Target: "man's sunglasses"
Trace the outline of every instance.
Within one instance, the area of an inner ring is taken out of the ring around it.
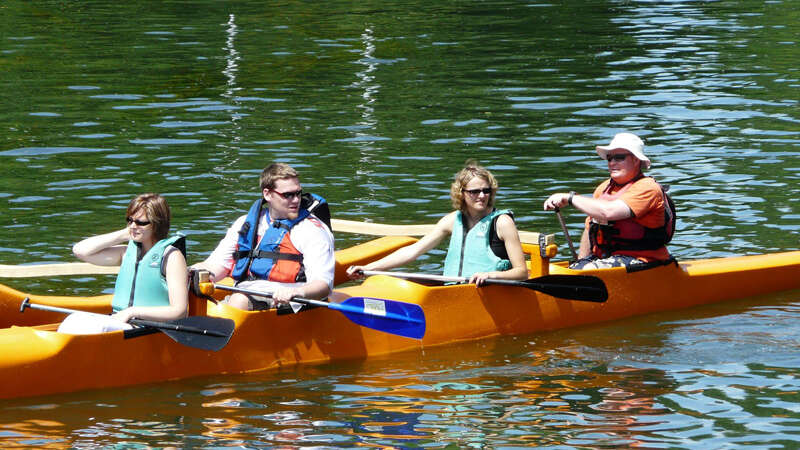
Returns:
[[[621,154],[607,155],[606,159],[607,159],[608,162],[614,161],[619,162],[623,161],[630,155],[627,153],[623,153]]]
[[[287,192],[283,192],[273,191],[274,192],[281,196],[285,199],[290,200],[296,197],[300,198],[301,197],[303,193],[302,189],[300,190]]]

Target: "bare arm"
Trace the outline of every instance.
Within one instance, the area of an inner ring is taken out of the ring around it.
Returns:
[[[208,260],[202,262],[193,264],[190,268],[193,270],[203,270],[209,272],[210,278],[211,281],[215,282],[219,281],[227,276],[227,269],[221,266],[210,263],[209,264]]]
[[[498,236],[505,244],[505,248],[512,266],[509,270],[502,271],[482,272],[473,274],[470,279],[470,283],[482,285],[484,280],[489,278],[496,279],[500,279],[523,280],[528,278],[528,271],[522,249],[518,231],[512,218],[507,215],[502,215],[497,219],[496,228]]]
[[[225,264],[233,265],[233,255],[236,250],[238,241],[239,231],[245,219],[244,215],[235,221],[228,229],[225,234],[211,254],[203,261],[192,265],[190,269],[203,270],[210,272],[212,281],[218,281],[230,275],[232,268]]]
[[[590,246],[588,229],[584,228],[581,238],[578,256],[579,259],[584,258],[589,256],[591,251]]]
[[[223,247],[227,248],[227,244],[224,238],[218,245],[217,249],[205,260],[201,262],[193,264],[190,268],[193,270],[204,270],[209,272],[211,281],[216,282],[225,278],[230,274],[230,270],[222,264],[223,260],[218,257],[215,257],[218,251]],[[233,250],[229,252],[232,254]]]
[[[633,213],[629,206],[623,200],[619,199],[611,201],[603,200],[577,195],[572,195],[572,206],[588,215],[600,223],[606,223],[633,217]],[[550,210],[559,209],[569,205],[570,193],[554,193],[544,203],[544,210]]]
[[[116,266],[120,265],[128,243],[130,236],[127,226],[126,228],[113,232],[90,237],[75,244],[72,249],[74,254],[78,259],[92,264],[104,266]]]
[[[317,299],[322,299],[328,296],[331,291],[328,283],[322,280],[313,280],[299,287],[292,287],[280,286],[275,288],[272,293],[272,298],[279,304],[286,304],[294,297]]]
[[[113,317],[119,320],[126,322],[132,318],[160,321],[168,321],[186,317],[188,310],[188,301],[187,268],[185,258],[180,251],[172,251],[168,256],[166,268],[166,276],[170,306],[133,307],[127,308],[116,313]]]
[[[364,270],[386,270],[407,264],[417,259],[418,257],[436,247],[443,239],[452,233],[456,212],[451,212],[438,221],[433,230],[432,230],[415,243],[401,248],[381,259],[362,266],[352,266],[347,269],[348,275],[352,278],[360,278],[359,273]]]

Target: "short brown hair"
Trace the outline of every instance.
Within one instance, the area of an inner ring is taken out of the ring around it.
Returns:
[[[495,178],[490,171],[479,165],[476,160],[470,159],[465,162],[464,168],[455,175],[455,179],[451,185],[451,189],[450,194],[453,208],[464,212],[465,208],[463,191],[468,183],[474,178],[478,177],[484,180],[490,185],[492,192],[489,201],[489,206],[493,206],[494,204],[498,184]]]
[[[158,194],[154,193],[146,193],[138,196],[131,200],[126,211],[127,217],[131,217],[136,214],[139,210],[144,210],[148,220],[152,223],[154,236],[158,242],[167,237],[169,231],[171,214],[169,206],[166,200]]]
[[[282,179],[299,178],[297,171],[287,164],[283,163],[273,163],[268,166],[261,172],[260,183],[261,190],[274,188],[276,181]]]

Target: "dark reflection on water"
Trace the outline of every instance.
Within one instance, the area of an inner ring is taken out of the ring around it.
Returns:
[[[563,245],[556,219],[540,209],[548,192],[571,190],[587,195],[604,176],[605,165],[591,150],[622,129],[641,132],[654,165],[650,173],[669,186],[679,206],[679,229],[670,249],[681,259],[783,251],[798,248],[798,48],[800,14],[790,1],[644,2],[586,0],[563,4],[519,1],[453,2],[241,2],[27,2],[9,0],[0,5],[0,164],[0,264],[73,261],[69,247],[84,236],[121,227],[127,201],[142,190],[163,192],[173,207],[173,228],[189,235],[189,261],[203,259],[233,219],[252,201],[260,169],[272,159],[291,163],[301,171],[304,187],[328,197],[336,217],[385,223],[432,223],[449,209],[449,180],[468,157],[477,158],[499,176],[499,205],[513,209],[521,229],[554,233]],[[388,358],[10,402],[0,412],[0,444],[22,446],[359,446],[635,446],[656,447],[797,446],[798,422],[797,294],[788,294],[548,334],[484,341]],[[88,294],[111,290],[114,277],[90,276],[65,279],[0,280],[25,291]],[[442,250],[421,259],[412,269],[440,271]],[[565,210],[571,233],[578,238],[583,216]],[[338,248],[365,241],[367,237],[338,234]]]

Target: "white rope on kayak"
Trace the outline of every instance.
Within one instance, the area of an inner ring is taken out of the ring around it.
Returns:
[[[117,274],[120,268],[116,266],[100,266],[84,262],[79,263],[27,264],[19,265],[0,265],[0,278],[22,278],[79,275],[92,275]],[[394,225],[337,219],[331,219],[332,227],[334,232],[340,232],[379,236],[421,236],[426,234],[434,228],[435,224],[401,225]],[[523,244],[539,244],[540,232],[519,231],[520,239]],[[548,244],[552,243],[552,235],[548,235]]]
[[[117,274],[119,270],[119,266],[100,266],[87,263],[57,263],[53,264],[10,265],[0,265],[0,277],[5,278],[23,278],[53,276],[80,275],[113,274]]]

